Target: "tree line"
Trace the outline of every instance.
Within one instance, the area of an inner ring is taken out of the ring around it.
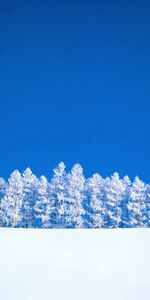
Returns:
[[[94,174],[91,178],[85,179],[82,168],[79,164],[75,164],[72,168],[70,172],[66,172],[65,164],[62,161],[55,169],[52,177],[50,181],[44,176],[37,178],[28,167],[22,174],[17,169],[12,173],[7,181],[0,177],[0,227],[7,227],[36,228],[115,228],[150,227],[150,184],[146,184],[136,176],[132,183],[127,175],[121,179],[116,171],[111,177],[102,178],[98,173]]]

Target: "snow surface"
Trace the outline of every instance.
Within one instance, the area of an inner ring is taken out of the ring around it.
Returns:
[[[144,300],[149,298],[150,278],[150,229],[144,229],[80,230],[46,230],[24,229],[0,229],[0,299],[7,300],[50,300],[81,300]]]

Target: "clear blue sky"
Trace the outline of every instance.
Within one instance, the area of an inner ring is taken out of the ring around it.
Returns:
[[[38,176],[43,173],[47,175],[57,163],[63,160],[69,169],[76,161],[81,163],[87,176],[99,171],[103,176],[109,175],[117,170],[122,176],[127,173],[132,179],[134,175],[139,175],[144,181],[149,181],[150,169],[150,1],[141,0],[99,0],[95,1],[81,0],[70,1],[60,0],[1,0],[0,5],[0,142],[0,176],[8,177],[9,173],[17,168],[21,171],[29,165]]]

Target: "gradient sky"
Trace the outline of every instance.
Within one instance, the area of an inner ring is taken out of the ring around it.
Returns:
[[[78,162],[82,164],[86,177],[95,172],[99,172],[103,176],[111,175],[114,171],[118,171],[121,176],[127,174],[132,178],[137,175],[148,183],[150,171],[150,0],[120,0],[116,1],[104,0],[77,0],[71,1],[59,0],[1,0],[0,5],[0,175],[7,178],[10,172],[16,168],[21,171],[29,165],[38,176],[43,173],[48,176],[59,161],[64,161],[69,169],[74,163]]]

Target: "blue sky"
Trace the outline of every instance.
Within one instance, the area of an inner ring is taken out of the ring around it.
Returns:
[[[105,177],[117,170],[123,177],[126,173],[132,178],[138,174],[144,181],[149,181],[150,159],[150,126],[149,122],[150,104],[150,88],[149,84],[150,76],[150,2],[145,0],[115,1],[82,1],[14,0],[3,0],[0,4],[0,111],[0,176],[8,177],[9,173],[16,168],[22,171],[29,165],[38,176],[43,173],[49,175],[56,164],[63,160],[67,165],[68,169],[76,162],[82,163],[86,177],[97,171]]]

